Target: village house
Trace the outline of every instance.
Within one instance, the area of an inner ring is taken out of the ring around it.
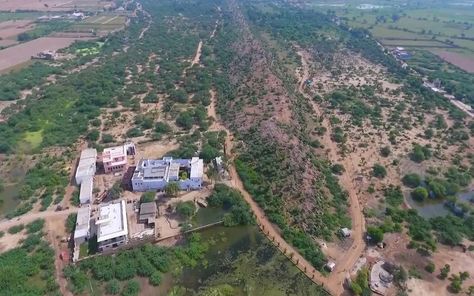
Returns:
[[[112,173],[122,171],[124,171],[127,166],[128,161],[127,156],[130,155],[135,155],[135,146],[133,142],[128,142],[121,146],[112,147],[104,149],[102,153],[102,162],[104,169],[105,173]]]
[[[100,252],[113,248],[115,248],[128,242],[128,230],[126,208],[126,204],[124,200],[121,201],[100,205],[99,210],[99,216],[95,223],[97,227],[97,236],[98,248]]]
[[[75,178],[76,183],[80,186],[80,191],[79,196],[80,204],[85,204],[90,203],[93,193],[93,179],[96,172],[97,149],[86,149],[81,152],[80,159],[77,168]]]
[[[78,210],[74,234],[74,245],[73,262],[77,261],[79,258],[79,253],[80,245],[84,243],[89,239],[90,235],[90,216],[91,210],[90,205],[85,205]]]
[[[201,188],[203,177],[203,160],[196,157],[191,158],[193,159],[174,159],[171,157],[165,157],[161,160],[143,159],[139,161],[131,180],[133,191],[138,191],[142,192],[147,191],[151,191],[164,190],[169,183],[176,182],[179,186],[181,190],[196,190]]]

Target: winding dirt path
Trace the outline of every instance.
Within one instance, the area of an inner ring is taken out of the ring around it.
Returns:
[[[279,231],[269,220],[265,214],[263,209],[257,204],[246,190],[236,170],[234,163],[235,155],[233,151],[233,144],[234,136],[221,122],[217,116],[216,111],[216,94],[214,90],[211,90],[211,103],[208,109],[208,116],[216,119],[209,129],[211,131],[224,131],[228,134],[225,140],[225,151],[229,161],[229,165],[230,185],[234,188],[238,189],[242,194],[245,200],[249,205],[256,218],[257,224],[270,241],[308,277],[312,281],[316,284],[322,286],[326,291],[332,295],[340,295],[344,292],[342,285],[328,285],[328,278],[325,277],[314,268],[311,263],[306,260],[296,249],[284,240]]]
[[[350,153],[348,157],[343,158],[342,163],[346,171],[339,177],[339,181],[343,188],[348,192],[350,204],[349,209],[352,221],[352,238],[354,240],[350,249],[337,259],[335,268],[326,282],[328,286],[335,287],[342,287],[344,281],[347,274],[361,255],[365,247],[365,243],[363,239],[363,234],[365,230],[365,220],[363,216],[362,208],[359,202],[357,185],[353,182],[357,174],[357,166]],[[323,113],[318,104],[314,102],[308,94],[304,92],[304,85],[306,80],[310,78],[309,71],[309,66],[307,57],[303,51],[300,50],[296,53],[300,56],[302,65],[302,76],[299,83],[298,90],[311,104],[315,113],[318,117],[322,117]],[[322,124],[327,130],[320,142],[324,145],[326,151],[328,151],[327,156],[330,160],[334,162],[338,161],[339,157],[337,153],[339,149],[334,141],[330,137],[332,129],[328,119],[324,116]]]

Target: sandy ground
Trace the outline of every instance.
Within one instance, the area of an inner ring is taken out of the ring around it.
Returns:
[[[0,239],[0,253],[2,253],[17,247],[20,242],[20,240],[24,239],[26,237],[25,233],[25,229],[21,232],[16,234],[9,234],[9,233],[5,231],[5,235],[1,238]]]
[[[0,50],[0,71],[6,70],[15,66],[26,62],[30,60],[32,55],[33,56],[40,52],[50,50],[56,50],[70,46],[73,42],[77,40],[76,38],[59,38],[43,37],[38,39],[37,39],[5,49]],[[89,38],[83,39],[85,40]]]

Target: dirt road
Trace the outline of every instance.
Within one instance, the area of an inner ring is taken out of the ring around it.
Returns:
[[[329,277],[326,283],[331,287],[342,286],[347,273],[353,266],[362,253],[365,248],[365,243],[363,239],[363,234],[365,230],[365,221],[357,193],[357,187],[353,180],[357,174],[357,167],[350,155],[342,160],[342,164],[346,171],[339,177],[339,181],[343,188],[348,192],[350,204],[349,209],[352,221],[352,237],[354,240],[350,249],[337,259],[335,268]],[[318,104],[313,101],[309,95],[304,92],[305,81],[310,78],[308,61],[303,50],[296,53],[301,57],[302,67],[302,74],[299,85],[298,90],[301,94],[307,98],[311,103],[315,113],[319,117],[324,115]],[[321,140],[328,153],[327,157],[332,161],[337,161],[339,157],[337,154],[338,148],[336,143],[330,137],[331,133],[331,126],[328,119],[324,118],[322,124],[327,130]]]
[[[29,213],[10,220],[3,219],[5,220],[0,221],[0,231],[4,231],[13,226],[21,224],[27,224],[37,219],[48,219],[52,218],[65,220],[68,215],[72,213],[77,213],[78,209],[76,208],[69,208],[71,209],[60,211],[48,211],[33,213]]]
[[[238,174],[234,165],[233,140],[233,135],[218,119],[215,110],[216,98],[216,94],[214,90],[211,90],[211,105],[208,109],[208,117],[214,117],[216,120],[210,128],[213,131],[225,130],[227,134],[225,141],[225,149],[229,162],[230,185],[240,191],[254,214],[258,225],[262,231],[280,250],[285,255],[310,279],[317,284],[323,286],[331,295],[339,295],[343,293],[343,289],[342,285],[335,285],[329,286],[327,283],[329,279],[325,277],[314,268],[311,263],[306,260],[296,249],[284,240],[280,233],[272,223],[268,219],[265,214],[263,209],[257,204],[246,190]]]

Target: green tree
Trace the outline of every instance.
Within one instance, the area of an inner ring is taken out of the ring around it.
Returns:
[[[130,280],[130,281],[126,283],[121,294],[123,296],[135,296],[139,294],[140,290],[140,285],[137,281],[133,280]]]
[[[112,199],[117,199],[121,197],[123,190],[121,186],[121,182],[120,181],[116,181],[112,187],[111,187],[107,193],[108,197]]]
[[[370,226],[367,228],[367,232],[368,236],[370,236],[372,242],[374,243],[378,243],[383,241],[384,233],[382,229],[378,227]]]
[[[385,146],[381,148],[380,152],[381,156],[386,157],[388,157],[390,155],[391,151],[390,147],[389,146]]]
[[[430,273],[433,273],[435,270],[435,264],[433,262],[429,262],[425,267],[425,270]]]
[[[156,192],[146,192],[141,195],[140,202],[143,203],[151,202],[155,201]]]
[[[332,173],[336,174],[337,175],[342,175],[345,171],[345,169],[343,165],[341,164],[335,164],[331,166],[331,169]]]
[[[162,276],[161,278],[161,273],[157,271],[155,271],[151,276],[149,279],[150,284],[154,286],[159,286],[161,284]]]
[[[165,192],[167,196],[172,197],[176,197],[178,194],[180,190],[179,184],[176,182],[169,182],[165,188]]]
[[[445,266],[440,269],[440,271],[439,278],[444,280],[445,279],[446,279],[451,269],[450,270],[450,266],[449,264],[445,264]]]
[[[413,199],[419,202],[421,202],[427,199],[429,194],[428,195],[428,191],[423,187],[417,187],[416,189],[412,191],[411,195]]]
[[[382,179],[387,175],[387,172],[384,166],[380,164],[375,164],[372,169],[372,175],[375,177]]]
[[[86,138],[91,141],[94,142],[98,140],[100,136],[100,132],[96,129],[92,129],[88,134]]]
[[[402,179],[403,184],[408,187],[414,188],[418,187],[421,183],[421,178],[418,174],[414,173],[409,173],[411,174],[406,174]]]
[[[196,209],[193,201],[187,201],[185,202],[179,202],[176,207],[176,210],[178,214],[187,219],[194,215]]]
[[[77,215],[76,213],[70,213],[67,218],[65,223],[66,231],[66,232],[71,233],[74,231],[76,223]]]

